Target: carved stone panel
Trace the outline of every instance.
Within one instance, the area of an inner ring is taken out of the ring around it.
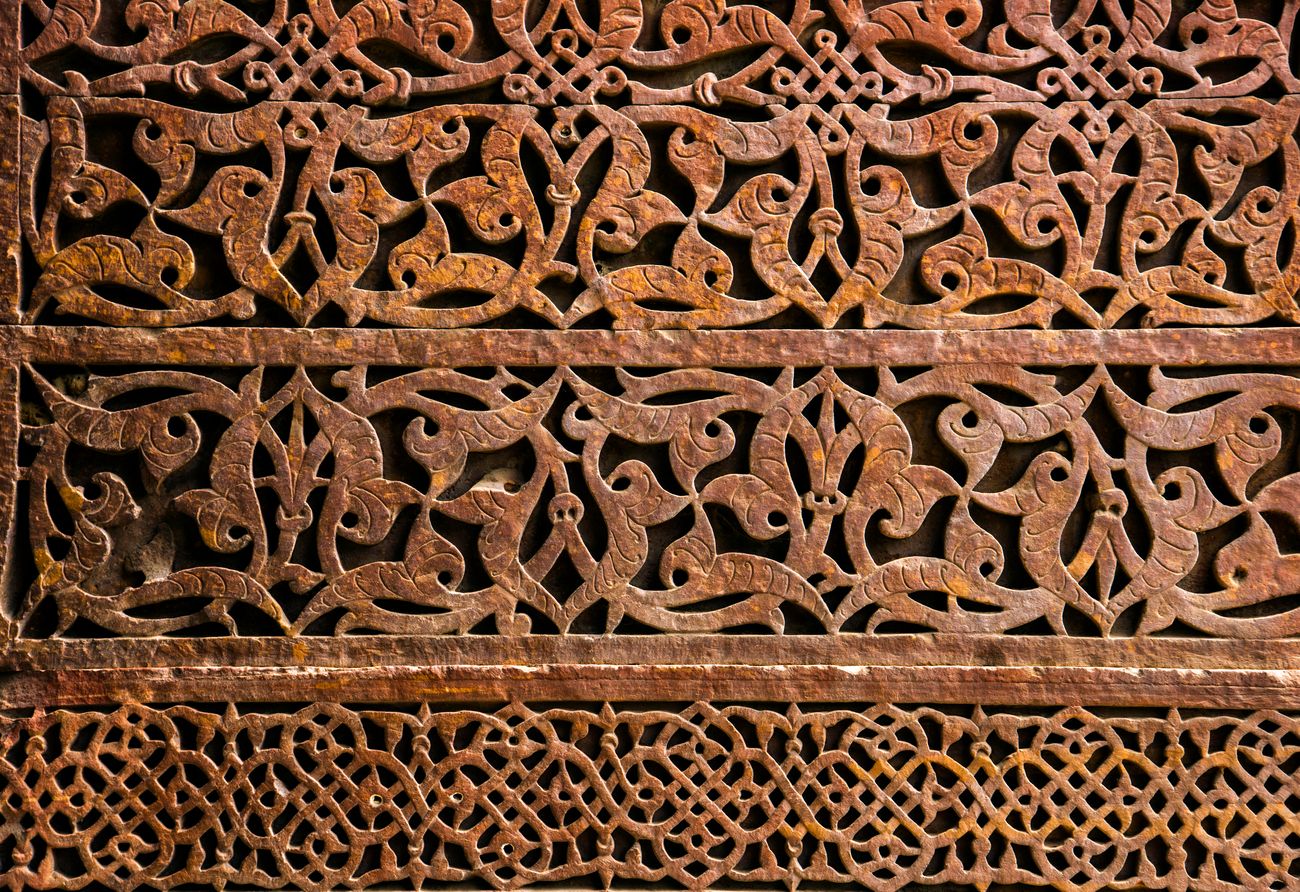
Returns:
[[[819,634],[949,633],[1125,637],[1170,633],[1236,638],[1287,638],[1300,629],[1300,566],[1299,379],[1287,368],[1221,373],[1124,367],[967,365],[648,370],[598,367],[393,370],[385,367],[113,370],[105,374],[29,365],[21,372],[25,493],[16,510],[27,533],[10,569],[29,583],[10,630],[16,637],[291,635]]]
[[[0,595],[0,884],[12,889],[773,888],[1291,889],[1300,876],[1300,42],[1297,0],[774,0],[14,0],[0,5]]]

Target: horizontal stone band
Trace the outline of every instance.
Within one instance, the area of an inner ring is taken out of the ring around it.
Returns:
[[[735,880],[762,886],[845,883],[872,890],[969,881],[1064,888],[1247,889],[1287,887],[1295,878],[1294,843],[1300,793],[1292,766],[1300,756],[1300,724],[1286,713],[1095,712],[1079,708],[1025,712],[986,707],[765,707],[700,703],[682,708],[505,706],[491,711],[362,707],[320,703],[283,710],[216,705],[39,711],[0,725],[2,877],[27,888],[223,886],[317,890],[474,881],[504,888],[545,881],[654,882],[693,887]]]

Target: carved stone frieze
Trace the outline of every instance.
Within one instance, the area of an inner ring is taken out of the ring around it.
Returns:
[[[13,630],[26,635],[109,633],[132,636],[201,628],[215,634],[485,634],[917,631],[1143,636],[1177,629],[1230,637],[1291,637],[1300,625],[1291,597],[1300,584],[1297,467],[1300,378],[1276,370],[1214,374],[1099,367],[973,366],[714,370],[531,369],[435,370],[260,368],[224,373],[171,370],[113,374],[25,371],[26,517],[33,568]]]
[[[42,94],[149,95],[219,104],[298,100],[378,106],[431,105],[465,97],[530,105],[647,104],[786,106],[802,103],[925,104],[967,99],[1026,102],[1215,98],[1300,92],[1290,41],[1296,10],[1230,0],[1123,4],[1081,0],[1010,0],[982,3],[971,0],[789,0],[760,4],[704,0],[484,0],[268,0],[261,2],[222,0],[30,0],[24,4],[20,76]]]
[[[13,0],[0,7],[0,887],[18,889],[715,888],[1276,890],[1300,886],[1300,37],[1300,0]]]
[[[786,11],[683,0],[646,10],[633,3],[497,3],[477,22],[455,0],[372,0],[354,5],[267,3],[250,12],[226,2],[100,4],[65,0],[27,4],[19,142],[24,159],[18,208],[25,248],[20,320],[140,326],[232,324],[669,328],[888,326],[920,329],[1285,324],[1298,321],[1300,200],[1299,100],[1278,25],[1240,16],[1232,2],[1181,8],[1084,3],[1054,14],[1045,3],[903,2],[869,9],[838,2]],[[94,79],[66,63],[72,58],[109,66]],[[467,59],[484,49],[485,32],[494,32],[500,56]],[[721,78],[714,71],[738,56],[757,58]],[[667,86],[699,69],[714,62],[691,88]],[[928,61],[911,73],[895,57]]]
[[[1300,757],[1300,725],[1294,715],[1275,712],[1106,716],[1075,707],[1032,716],[995,708],[956,710],[886,706],[807,710],[697,704],[683,708],[531,708],[516,704],[489,711],[364,709],[323,703],[289,711],[210,706],[39,712],[1,725],[0,778],[8,785],[0,847],[14,881],[28,888],[353,888],[430,886],[475,879],[497,889],[543,882],[660,883],[699,888],[734,881],[756,889],[836,883],[879,891],[953,882],[1098,890],[1116,888],[1233,890],[1283,888],[1295,879],[1300,790],[1291,767]]]

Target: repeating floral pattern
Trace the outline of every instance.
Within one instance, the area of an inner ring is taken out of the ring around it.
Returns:
[[[124,638],[187,636],[178,651],[212,667],[223,636],[384,636],[393,658],[368,677],[344,650],[335,671],[386,703],[380,676],[441,636],[467,635],[506,655],[526,636],[628,635],[682,650],[715,633],[738,653],[761,635],[825,636],[950,633],[992,655],[1094,635],[1121,667],[1134,637],[1294,638],[1300,628],[1300,378],[1292,367],[1242,368],[1216,347],[1196,367],[1133,367],[1124,349],[1075,367],[1051,356],[1063,329],[1162,328],[1157,340],[1117,331],[1096,343],[1173,344],[1187,326],[1293,326],[1300,318],[1300,101],[1295,0],[991,0],[20,0],[1,10],[0,121],[0,220],[8,245],[0,317],[86,342],[85,368],[7,357],[0,466],[0,669],[24,668],[0,687],[0,886],[16,889],[383,888],[445,884],[898,889],[959,883],[1075,889],[1265,890],[1300,886],[1300,727],[1294,714],[1101,708],[778,704],[799,695],[759,682],[744,705],[687,705],[671,680],[632,704],[265,704],[145,705],[141,673],[84,672],[59,693],[74,709],[30,709],[52,652],[76,671],[122,665]],[[862,367],[868,356],[797,355],[809,328],[884,329],[853,344],[891,344],[890,328],[946,331],[967,348],[961,365]],[[792,349],[742,370],[649,367],[677,329],[779,327]],[[433,344],[451,328],[490,327],[488,346],[429,369],[389,368],[348,341],[358,327],[419,329]],[[594,366],[577,329],[636,329],[634,369]],[[548,344],[553,365],[477,368],[523,329]],[[240,699],[191,669],[160,669],[174,698]],[[973,329],[1016,329],[1017,365],[982,363]],[[273,329],[312,325],[321,339],[286,361]],[[339,697],[309,671],[280,667],[309,701]],[[1013,697],[1088,703],[1086,686]],[[1206,694],[1176,680],[1170,689],[1204,706]],[[994,686],[949,698],[995,701]],[[220,355],[241,338],[245,360]]]
[[[214,887],[328,889],[475,881],[499,889],[545,881],[654,882],[694,889],[732,880],[769,888],[835,882],[878,891],[981,879],[986,883],[1080,889],[1288,889],[1300,871],[1293,840],[1300,817],[1300,786],[1289,767],[1300,757],[1300,729],[1294,716],[1277,713],[1109,718],[1074,708],[1037,716],[977,708],[973,714],[889,705],[815,712],[698,704],[682,710],[532,709],[517,704],[495,711],[364,710],[317,703],[294,712],[127,705],[109,710],[43,712],[4,723],[0,773],[9,791],[0,803],[0,876],[13,889]]]
[[[33,572],[13,633],[154,635],[198,627],[214,634],[456,633],[890,631],[1131,635],[1177,630],[1229,637],[1287,637],[1300,627],[1291,596],[1300,584],[1296,450],[1300,381],[1287,373],[1121,374],[1102,367],[1045,371],[971,364],[925,369],[628,372],[606,369],[419,371],[253,369],[222,381],[190,371],[149,371],[103,376],[29,374],[27,504]]]
[[[1012,0],[1003,12],[974,2],[796,3],[788,10],[676,0],[651,13],[635,0],[599,4],[498,2],[474,16],[453,0],[369,0],[341,9],[327,2],[238,5],[217,0],[112,4],[26,2],[19,218],[26,248],[20,320],[139,326],[221,324],[672,328],[898,326],[918,329],[1286,324],[1298,321],[1299,107],[1288,57],[1294,7],[1275,23],[1242,16],[1231,2],[1208,2],[1174,12],[1170,3],[1078,3],[1058,22],[1046,2]],[[109,41],[114,21],[139,38]]]
[[[231,103],[294,99],[375,105],[429,103],[480,89],[488,100],[543,105],[603,102],[775,105],[823,102],[935,102],[951,98],[1041,102],[1054,99],[1139,100],[1159,94],[1177,98],[1234,97],[1300,89],[1289,51],[1297,10],[1288,2],[1274,20],[1231,0],[1050,3],[1046,0],[906,0],[890,3],[855,0],[787,0],[769,5],[710,0],[534,0],[363,0],[357,3],[330,0],[26,0],[21,75],[44,94],[85,90],[93,95],[162,92]]]

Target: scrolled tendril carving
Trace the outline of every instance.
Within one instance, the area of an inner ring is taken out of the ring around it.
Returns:
[[[951,99],[1023,101],[1233,97],[1300,88],[1288,53],[1295,15],[1260,18],[1257,9],[1230,1],[1110,4],[1087,0],[1054,6],[1042,0],[938,0],[880,3],[804,0],[775,4],[726,3],[719,0],[672,0],[666,3],[496,0],[486,6],[458,0],[367,0],[356,4],[286,0],[254,5],[218,0],[179,3],[72,0],[27,1],[20,58],[22,77],[45,95],[84,90],[92,95],[162,93],[231,103],[283,100],[331,101],[372,106],[425,104],[472,91],[485,91],[492,100],[548,106],[612,102],[755,106],[829,102],[936,103]]]
[[[795,4],[785,11],[699,0],[673,0],[651,16],[639,3],[494,3],[489,15],[448,0],[371,0],[353,5],[270,3],[257,15],[219,0],[115,6],[63,0],[25,4],[27,25],[42,24],[22,50],[21,156],[20,221],[27,252],[19,319],[148,327],[200,324],[687,329],[755,326],[954,329],[1293,324],[1300,318],[1298,95],[1287,57],[1293,14],[1274,24],[1241,15],[1232,2],[1189,7],[1079,3],[1061,21],[1041,2],[1007,2],[1003,24],[992,6],[965,1]],[[113,43],[114,22],[142,38]],[[694,72],[689,83],[671,84],[676,69]]]
[[[144,371],[102,376],[29,374],[27,513],[35,569],[15,622],[29,634],[160,634],[201,626],[215,634],[488,633],[799,631],[1151,635],[1171,629],[1225,637],[1291,637],[1300,621],[1288,600],[1300,576],[1295,550],[1298,381],[1283,373],[1123,373],[1103,367],[1042,370],[973,364],[930,368],[625,371],[575,368],[512,370],[255,369],[221,380],[192,372]]]

